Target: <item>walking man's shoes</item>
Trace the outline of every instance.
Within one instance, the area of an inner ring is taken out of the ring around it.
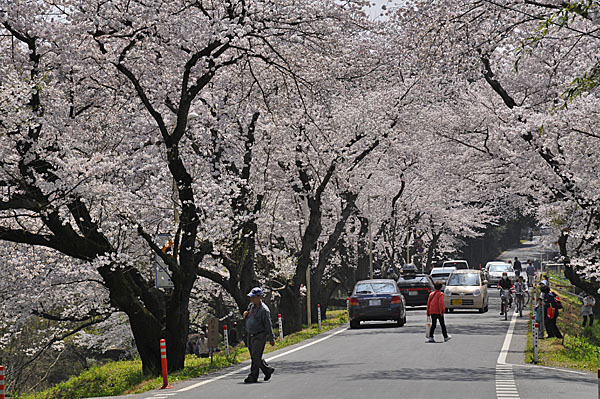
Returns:
[[[270,371],[269,372],[265,374],[264,379],[264,381],[268,381],[272,378],[271,377],[275,370],[274,368],[270,368]]]
[[[253,383],[257,383],[258,381],[257,379],[251,376],[248,376],[244,381],[244,383],[249,384]]]

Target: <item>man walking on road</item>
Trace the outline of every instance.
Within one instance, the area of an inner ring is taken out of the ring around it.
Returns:
[[[513,267],[515,271],[515,274],[517,278],[521,275],[522,271],[522,265],[518,258],[519,257],[515,257],[515,261],[514,262]]]
[[[444,317],[445,310],[444,299],[444,294],[441,290],[443,286],[441,282],[434,283],[435,291],[430,294],[427,305],[427,316],[431,318],[431,324],[430,335],[428,338],[427,342],[431,343],[435,343],[434,334],[437,322],[439,321],[444,339],[444,342],[450,341],[451,337],[447,332]]]
[[[257,287],[252,289],[248,295],[251,299],[251,303],[243,315],[246,320],[246,329],[248,336],[247,342],[249,351],[251,356],[251,370],[249,376],[243,381],[246,383],[257,383],[260,369],[263,372],[265,381],[269,381],[273,373],[274,369],[268,365],[262,357],[267,340],[274,346],[275,340],[273,333],[269,308],[261,300],[263,293],[261,288]]]

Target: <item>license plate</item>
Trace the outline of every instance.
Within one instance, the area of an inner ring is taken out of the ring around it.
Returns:
[[[381,300],[377,299],[375,300],[369,300],[369,306],[380,306],[381,304]]]
[[[416,291],[409,291],[409,296],[417,296],[418,294],[418,292]]]
[[[451,305],[462,305],[462,299],[452,299],[451,303],[453,304]]]

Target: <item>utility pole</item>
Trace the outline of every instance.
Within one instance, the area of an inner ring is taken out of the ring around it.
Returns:
[[[310,328],[311,324],[311,300],[310,267],[310,261],[306,270],[306,295],[307,317],[307,324]],[[305,217],[305,234],[309,224],[310,218],[310,210],[308,202],[308,197],[306,196],[304,197]]]
[[[368,196],[368,211],[369,215],[368,222],[369,246],[369,260],[370,274],[370,278],[372,279],[374,278],[373,263],[373,250],[372,225],[372,221],[370,204],[371,196]]]
[[[406,241],[407,246],[406,259],[406,263],[409,264],[411,263],[410,250],[410,228],[407,224],[407,233],[406,237],[407,243]]]
[[[306,270],[306,286],[307,290],[306,293],[307,315],[307,325],[310,327],[312,323],[311,314],[311,297],[310,270],[310,266],[308,266]]]

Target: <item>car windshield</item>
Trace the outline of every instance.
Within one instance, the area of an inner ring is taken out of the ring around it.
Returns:
[[[447,285],[450,286],[480,286],[479,275],[474,273],[459,273],[451,275]]]
[[[394,293],[396,292],[394,283],[382,282],[370,282],[368,283],[359,283],[356,287],[356,294],[365,294]]]
[[[511,266],[507,265],[492,265],[490,268],[490,272],[513,272],[513,270]]]

